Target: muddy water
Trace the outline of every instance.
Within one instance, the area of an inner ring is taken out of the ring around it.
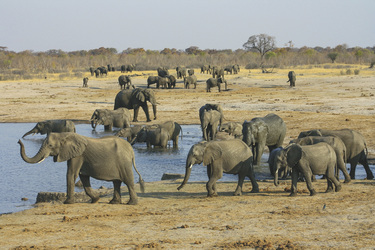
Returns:
[[[35,124],[29,123],[0,123],[0,129],[2,132],[2,137],[0,141],[0,182],[2,185],[0,195],[0,214],[19,211],[30,208],[35,202],[38,192],[46,191],[51,192],[66,192],[66,162],[58,163],[54,163],[51,156],[41,163],[37,164],[27,164],[21,159],[17,142],[25,132],[29,131]],[[179,140],[179,147],[175,148],[171,145],[166,149],[147,149],[145,144],[138,143],[133,146],[135,154],[137,167],[146,182],[159,181],[164,173],[175,173],[184,174],[186,157],[192,145],[201,141],[201,131],[199,125],[182,125],[183,138]],[[29,136],[23,139],[27,155],[32,156],[36,154],[46,136],[40,135]],[[99,138],[100,137],[114,134],[103,131],[103,126],[99,126],[94,132],[89,124],[76,124],[77,133],[86,136]],[[190,181],[207,181],[206,168],[201,165],[195,165],[193,168]],[[256,168],[256,179],[266,179],[271,178],[268,167]],[[99,181],[91,178],[92,188],[98,188],[101,186],[112,188],[112,182]],[[237,181],[237,175],[224,175],[220,181]],[[357,178],[365,178],[365,173],[360,165],[357,169]],[[262,161],[265,163],[268,155],[264,154]],[[22,201],[21,198],[27,198],[27,201]],[[139,179],[135,173],[135,180]],[[82,191],[78,189],[75,191]]]

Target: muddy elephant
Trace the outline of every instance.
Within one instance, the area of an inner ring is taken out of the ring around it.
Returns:
[[[138,133],[142,128],[144,126],[139,125],[135,125],[130,127],[124,128],[123,128],[115,133],[115,136],[122,137],[126,137],[128,142],[133,142],[133,141],[136,137]]]
[[[47,121],[38,122],[34,127],[34,128],[27,132],[21,137],[23,138],[27,136],[27,135],[34,134],[38,133],[43,135],[45,134],[49,135],[52,132],[58,132],[56,133],[65,132],[76,132],[76,130],[74,122],[70,120],[45,120]]]
[[[190,89],[190,86],[194,86],[194,89],[196,89],[197,83],[197,77],[194,75],[190,75],[192,76],[188,76],[183,78],[184,80],[184,88],[189,89]]]
[[[151,121],[149,114],[149,110],[148,108],[147,101],[151,103],[153,108],[154,119],[156,119],[157,108],[157,104],[156,99],[154,92],[150,89],[145,89],[138,88],[131,90],[122,90],[116,95],[115,100],[114,109],[117,109],[121,107],[124,107],[128,109],[134,109],[133,122],[138,122],[138,117],[139,109],[141,106],[146,116],[147,122]]]
[[[297,195],[297,183],[300,172],[304,177],[311,196],[315,195],[316,193],[315,189],[313,188],[311,180],[313,175],[324,175],[327,180],[327,187],[326,192],[333,192],[333,183],[335,186],[335,191],[337,192],[341,190],[341,183],[335,178],[336,156],[334,149],[328,144],[324,142],[321,142],[313,145],[300,146],[300,145],[294,143],[277,152],[275,159],[276,163],[276,169],[274,177],[274,184],[278,186],[278,172],[282,167],[289,166],[292,170],[292,177],[291,196]]]
[[[236,122],[229,122],[221,125],[220,131],[222,131],[228,133],[228,134],[233,136],[238,139],[242,139],[242,123]]]
[[[218,87],[218,92],[221,92],[221,84],[224,84],[225,88],[226,91],[227,89],[227,82],[224,78],[220,77],[218,78],[209,78],[206,82],[206,92],[211,92],[211,88],[216,87]]]
[[[132,88],[135,89],[135,87],[136,86],[132,85],[131,77],[127,75],[121,75],[120,77],[119,75],[118,81],[121,89],[128,89]]]
[[[359,163],[363,165],[367,175],[366,179],[374,179],[374,176],[369,167],[367,156],[367,147],[366,142],[362,134],[357,131],[350,129],[332,130],[318,129],[314,129],[316,130],[304,131],[299,134],[298,138],[309,136],[337,136],[342,140],[346,147],[346,162],[351,165],[349,176],[350,175],[351,179],[355,179],[355,172],[357,164]]]
[[[336,156],[337,165],[336,178],[339,179],[339,171],[337,170],[341,170],[343,174],[345,179],[345,183],[349,183],[351,180],[350,176],[347,171],[345,163],[346,159],[346,147],[342,140],[338,137],[334,136],[306,136],[308,137],[299,138],[291,141],[291,143],[296,143],[302,146],[307,145],[312,145],[320,142],[324,142],[327,143],[334,149]]]
[[[130,127],[131,114],[129,110],[126,108],[119,108],[115,110],[103,109],[97,109],[94,111],[92,116],[90,120],[92,128],[95,130],[97,125],[104,125],[104,130],[107,131],[112,131],[112,127],[125,128]]]
[[[131,146],[126,140],[113,136],[109,136],[98,139],[83,136],[70,132],[62,133],[51,133],[43,142],[38,152],[34,157],[30,158],[26,155],[24,146],[21,140],[17,141],[20,145],[20,153],[23,160],[28,163],[39,163],[49,156],[53,156],[54,162],[60,162],[67,161],[67,173],[66,177],[67,183],[67,198],[64,203],[69,204],[74,203],[74,191],[75,181],[79,175],[86,193],[91,199],[92,204],[98,202],[99,196],[93,192],[90,183],[90,177],[101,180],[108,181],[112,181],[114,186],[114,193],[113,198],[109,203],[116,204],[121,203],[121,193],[120,186],[123,181],[128,187],[130,199],[127,204],[137,204],[138,201],[134,183],[133,171],[133,167],[138,174],[142,192],[144,189],[144,182],[136,167],[134,152]]]
[[[290,87],[295,87],[296,77],[296,75],[294,71],[289,71],[288,75],[288,79],[290,80],[286,81],[290,83]]]
[[[266,145],[269,149],[269,153],[274,149],[282,146],[286,133],[286,125],[281,117],[275,114],[271,113],[263,117],[258,117],[254,118],[250,121],[245,121],[243,124],[243,141],[250,147],[252,147],[254,158],[254,165],[260,165],[260,161],[264,151]]]
[[[190,176],[193,165],[203,163],[204,166],[207,166],[207,173],[209,180],[206,185],[209,197],[217,196],[216,181],[222,178],[223,173],[234,174],[238,174],[238,183],[234,195],[242,195],[242,188],[245,177],[249,178],[252,184],[252,193],[256,193],[260,191],[255,177],[252,162],[252,153],[249,147],[243,142],[237,139],[233,139],[231,140],[220,141],[202,142],[198,143],[192,146],[189,152],[186,160],[185,175],[183,182],[178,188],[179,191],[187,183]]]
[[[216,135],[218,131],[218,127],[220,122],[221,116],[220,112],[216,110],[210,110],[208,111],[204,111],[201,118],[202,124],[201,122],[201,127],[203,134],[203,139],[207,141],[214,140],[216,139]]]
[[[167,130],[161,127],[157,126],[146,126],[141,129],[137,134],[136,138],[136,142],[146,142],[147,148],[151,148],[152,146],[156,147],[167,148],[169,139],[170,139],[169,134]]]

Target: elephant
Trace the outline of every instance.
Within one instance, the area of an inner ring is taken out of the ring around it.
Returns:
[[[220,78],[220,77],[224,79],[224,69],[219,67],[213,67],[212,72],[212,78]]]
[[[156,120],[157,104],[154,92],[150,89],[145,89],[137,88],[132,90],[122,90],[116,95],[115,100],[114,109],[117,109],[121,107],[124,107],[128,109],[134,109],[133,122],[138,122],[137,117],[138,119],[138,113],[141,106],[144,111],[146,116],[147,122],[151,121],[148,108],[147,101],[148,101],[152,104],[154,116],[154,120]]]
[[[217,196],[216,181],[222,178],[222,173],[234,174],[238,174],[238,183],[234,195],[241,195],[243,183],[246,176],[249,178],[252,184],[252,193],[259,193],[259,188],[255,176],[252,163],[253,157],[251,150],[245,143],[238,139],[234,139],[230,140],[205,142],[200,142],[192,146],[188,154],[186,161],[186,170],[184,179],[181,185],[176,189],[181,190],[187,182],[190,176],[192,167],[195,164],[201,164],[203,161],[203,165],[207,167],[207,173],[209,180],[206,185],[209,197]]]
[[[341,190],[341,183],[335,178],[336,156],[334,149],[328,144],[324,142],[321,142],[316,144],[303,146],[293,143],[289,145],[284,149],[282,149],[276,153],[275,159],[276,163],[276,169],[274,177],[274,182],[275,186],[278,186],[278,172],[280,168],[288,166],[292,169],[292,183],[290,196],[297,196],[297,185],[299,174],[302,173],[304,177],[311,196],[316,195],[316,192],[312,185],[311,179],[313,175],[325,175],[327,180],[327,188],[326,192],[333,192],[333,187],[332,182],[335,186],[335,191],[337,192]]]
[[[199,114],[201,125],[202,123],[202,117],[204,110],[208,111],[209,110],[215,110],[219,111],[221,115],[219,125],[219,131],[221,130],[222,122],[224,118],[223,110],[221,105],[219,104],[211,104],[207,103],[199,109]]]
[[[270,153],[274,149],[282,146],[286,133],[286,125],[281,117],[275,114],[271,113],[263,117],[256,117],[249,121],[245,121],[243,124],[243,141],[250,147],[252,147],[252,151],[254,156],[254,165],[260,166],[261,155],[263,155],[264,147],[268,146]]]
[[[167,68],[165,67],[161,67],[157,68],[157,70],[158,76],[163,77],[167,77],[169,74],[169,72]]]
[[[74,122],[70,120],[45,120],[47,121],[38,122],[35,126],[34,128],[27,132],[22,136],[22,138],[26,137],[28,135],[38,133],[43,135],[45,134],[49,135],[51,132],[55,132],[59,133],[64,132],[76,132],[76,130]]]
[[[119,75],[118,81],[121,89],[128,89],[132,88],[135,89],[135,87],[136,86],[132,85],[131,77],[126,75],[121,75],[120,77]]]
[[[194,89],[196,89],[197,83],[197,77],[194,75],[190,75],[192,76],[188,76],[183,78],[184,80],[184,87],[187,89],[191,88],[190,87],[190,86],[194,86]]]
[[[168,142],[170,138],[167,130],[161,127],[157,126],[155,127],[151,126],[147,126],[145,127],[144,127],[138,132],[135,140],[138,142],[146,142],[147,148],[151,148],[151,146],[156,146],[164,148],[167,148]]]
[[[71,132],[64,132],[62,133],[51,133],[43,142],[38,152],[34,157],[30,158],[26,155],[24,146],[21,140],[17,141],[20,145],[20,153],[23,160],[28,163],[34,164],[42,161],[49,156],[53,156],[54,162],[60,162],[67,161],[67,173],[66,177],[67,183],[67,198],[64,203],[71,204],[75,202],[74,197],[74,191],[75,181],[79,175],[86,193],[91,199],[92,204],[98,202],[99,196],[94,193],[90,184],[90,177],[101,180],[108,181],[112,181],[114,186],[114,192],[113,199],[109,202],[112,204],[121,204],[121,193],[120,186],[123,181],[128,187],[130,199],[127,204],[135,205],[138,201],[134,183],[133,171],[132,166],[139,176],[139,180],[142,192],[144,192],[144,182],[136,167],[134,152],[131,146],[127,141],[115,136],[108,136],[101,138],[93,138],[87,137]]]
[[[151,84],[159,83],[158,82],[159,76],[149,76],[147,80],[147,88],[149,88]]]
[[[288,76],[289,80],[286,82],[290,82],[290,87],[295,87],[296,77],[296,75],[294,71],[289,71]]]
[[[225,73],[226,71],[228,75],[229,73],[232,74],[233,74],[233,66],[226,66],[224,69]]]
[[[346,158],[345,162],[350,163],[351,166],[349,175],[351,179],[355,179],[355,172],[357,164],[359,163],[363,165],[367,175],[366,179],[374,179],[374,176],[369,167],[367,157],[367,149],[366,142],[362,134],[357,131],[350,129],[333,130],[319,129],[314,129],[316,130],[304,131],[299,134],[298,138],[309,136],[336,136],[340,138],[346,146]]]
[[[117,132],[116,132],[115,136],[122,137],[126,137],[128,141],[129,142],[133,142],[136,137],[138,132],[142,129],[143,126],[139,125],[135,125],[130,127],[124,128],[123,128]]]
[[[130,127],[131,114],[129,110],[126,108],[119,108],[115,110],[103,109],[97,109],[94,111],[92,116],[90,120],[91,120],[91,125],[94,130],[98,124],[104,125],[104,130],[107,131],[112,131],[112,127],[125,128]]]
[[[346,162],[346,147],[342,140],[338,137],[334,136],[309,136],[301,138],[300,138],[290,141],[293,143],[297,143],[297,144],[302,146],[307,145],[312,145],[320,142],[324,142],[329,144],[334,150],[336,155],[337,168],[342,171],[343,174],[345,178],[345,183],[350,183],[351,179],[346,169],[345,160]],[[336,171],[336,178],[339,179],[339,173],[340,172]]]
[[[211,110],[207,111],[203,111],[201,119],[201,126],[204,140],[208,141],[216,139],[216,135],[218,130],[218,126],[220,122],[221,116],[220,112],[216,110]]]
[[[194,69],[188,69],[188,75],[190,76],[194,75]]]
[[[210,73],[211,70],[210,65],[204,65],[202,66],[201,67],[201,73],[205,73],[210,74],[211,72]]]
[[[182,137],[182,129],[180,125],[176,122],[171,121],[167,121],[163,123],[158,125],[160,127],[164,129],[168,132],[169,137],[170,138],[168,139],[173,141],[173,146],[176,147],[178,146],[178,141],[180,133],[181,133],[181,139]]]
[[[84,77],[83,80],[83,87],[88,87],[88,82],[89,78],[88,77]]]
[[[156,83],[157,86],[155,87],[159,89],[159,87],[163,87],[164,89],[169,88],[170,88],[171,84],[170,80],[167,76],[165,77],[158,76],[158,79]]]
[[[239,74],[237,73],[240,72],[240,68],[238,64],[236,64],[232,66],[233,70],[234,75],[235,74]]]
[[[168,75],[167,77],[169,78],[170,84],[168,87],[169,88],[175,88],[176,84],[176,77],[172,75]]]
[[[283,147],[279,147],[274,149],[270,152],[270,153],[268,161],[270,172],[271,175],[274,176],[277,168],[276,163],[276,155],[280,154],[279,153],[279,151],[283,150]],[[291,169],[289,166],[281,165],[278,171],[278,177],[284,179],[286,179],[289,174],[290,176],[291,170]]]
[[[91,74],[91,76],[94,76],[95,70],[93,67],[90,67],[89,70]]]
[[[96,77],[97,79],[100,75],[100,71],[97,67],[97,70],[96,68],[94,72]]]
[[[107,77],[108,72],[106,67],[102,66],[97,68],[99,70],[100,74],[100,76],[103,76],[105,74]]]
[[[182,78],[186,77],[186,68],[183,68],[178,66],[177,68],[176,66],[177,79],[181,79],[179,78],[184,79]]]
[[[218,87],[218,92],[222,91],[221,90],[221,84],[224,83],[225,85],[225,90],[227,90],[227,82],[224,78],[220,77],[218,78],[209,78],[206,82],[206,92],[211,92],[211,88],[214,87]]]
[[[227,123],[222,125],[220,129],[220,131],[226,132],[230,135],[232,135],[236,138],[238,139],[242,139],[242,124],[238,122],[229,122]]]

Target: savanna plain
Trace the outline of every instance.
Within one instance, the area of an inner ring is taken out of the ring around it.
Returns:
[[[271,180],[258,180],[260,193],[250,194],[251,183],[246,179],[243,196],[233,196],[236,182],[218,182],[218,197],[208,198],[204,182],[190,182],[180,191],[176,191],[182,179],[146,183],[146,193],[141,193],[137,184],[139,203],[134,206],[125,205],[128,198],[126,187],[122,187],[123,204],[110,206],[111,192],[101,198],[97,204],[81,202],[69,206],[57,202],[36,204],[34,208],[11,214],[0,215],[0,249],[51,249],[64,248],[93,249],[135,249],[150,248],[181,249],[200,248],[204,249],[253,248],[280,249],[373,249],[375,245],[375,180],[357,179],[343,186],[342,191],[335,193],[325,193],[326,181],[319,178],[313,184],[318,193],[316,196],[309,196],[305,183],[298,183],[299,193],[297,197],[289,197],[290,180],[283,180],[277,188]],[[342,74],[342,69],[333,64],[325,67],[306,66],[293,68],[297,75],[296,87],[290,88],[287,82],[288,69],[274,69],[272,73],[265,74],[258,70],[242,70],[236,75],[225,75],[228,82],[228,90],[219,93],[216,87],[206,94],[205,82],[210,76],[194,69],[199,81],[196,89],[184,89],[182,79],[177,79],[176,89],[154,89],[159,104],[157,118],[152,124],[172,120],[182,124],[199,124],[198,109],[206,103],[220,103],[224,110],[225,122],[232,121],[240,122],[271,113],[275,113],[284,119],[287,126],[287,135],[284,142],[284,147],[302,131],[317,128],[335,129],[350,128],[361,132],[366,139],[370,160],[375,157],[375,71],[364,65],[351,65],[352,69],[359,69],[360,74]],[[87,122],[96,108],[113,109],[114,97],[120,90],[117,80],[121,72],[110,72],[107,77],[97,78],[89,76],[88,88],[82,88],[82,78],[60,78],[56,75],[47,75],[45,79],[0,82],[0,122],[36,122],[49,119],[71,119],[77,122]],[[156,75],[156,71],[135,71],[131,73],[133,83],[138,87],[146,87],[148,75]],[[140,110],[138,119],[140,124],[146,120],[144,113]],[[170,68],[170,73],[175,75],[175,71]]]

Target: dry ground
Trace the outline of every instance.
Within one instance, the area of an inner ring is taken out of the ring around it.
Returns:
[[[22,212],[0,216],[0,245],[4,248],[124,248],[202,248],[206,249],[244,247],[283,247],[312,249],[331,248],[342,249],[375,248],[375,229],[374,180],[356,180],[344,185],[341,192],[324,194],[326,182],[320,180],[314,184],[319,193],[313,197],[309,197],[304,183],[298,183],[301,193],[295,198],[290,198],[285,190],[289,188],[291,181],[286,181],[276,188],[271,181],[259,182],[261,190],[259,194],[244,193],[242,197],[232,197],[236,183],[219,183],[218,188],[220,197],[206,198],[205,183],[190,183],[181,191],[176,190],[181,180],[148,183],[144,194],[139,193],[139,204],[135,206],[117,205],[107,205],[111,195],[102,198],[98,204],[78,203],[73,205],[51,204],[40,204],[35,208]],[[289,88],[286,77],[288,70],[276,70],[271,74],[263,74],[257,70],[243,70],[237,75],[227,75],[229,90],[219,93],[215,87],[210,94],[205,92],[205,80],[210,77],[195,70],[199,80],[197,89],[183,89],[181,78],[177,83],[177,89],[167,90],[163,89],[155,90],[158,101],[158,119],[152,123],[174,120],[182,124],[199,124],[198,109],[206,103],[220,103],[223,107],[226,121],[242,121],[273,112],[282,117],[287,125],[287,134],[284,144],[298,135],[300,131],[316,128],[327,128],[332,129],[351,128],[359,131],[366,137],[370,158],[375,156],[375,72],[360,66],[352,66],[361,70],[359,75],[340,75],[340,68],[293,68],[297,75],[296,88]],[[106,77],[98,79],[89,76],[89,88],[82,88],[82,79],[61,79],[52,75],[43,80],[0,82],[0,122],[36,122],[41,120],[67,118],[79,121],[87,121],[96,108],[113,108],[114,97],[119,90],[117,79],[121,72],[115,72]],[[145,87],[147,76],[155,72],[136,72],[132,82],[137,86]],[[139,121],[145,121],[144,113],[140,111]],[[124,188],[123,203],[128,198]],[[245,191],[249,190],[250,183],[246,182]]]

